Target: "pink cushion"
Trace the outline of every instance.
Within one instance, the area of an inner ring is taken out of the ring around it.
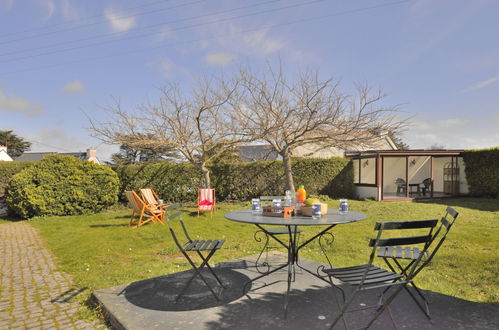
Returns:
[[[202,206],[207,206],[212,205],[214,204],[210,201],[208,200],[204,200],[200,202],[199,205]]]

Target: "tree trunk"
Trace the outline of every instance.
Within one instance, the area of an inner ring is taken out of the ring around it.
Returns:
[[[285,175],[285,179],[286,189],[293,191],[295,191],[294,182],[293,178],[291,162],[291,158],[288,152],[286,151],[281,155],[283,158],[283,162]]]
[[[211,188],[211,184],[210,173],[209,169],[207,168],[205,163],[201,163],[199,167],[203,175],[203,187],[206,188]]]

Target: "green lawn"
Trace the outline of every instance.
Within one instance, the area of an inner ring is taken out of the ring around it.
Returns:
[[[332,253],[334,265],[343,266],[367,262],[369,252],[367,241],[373,234],[373,223],[382,220],[404,220],[436,218],[443,215],[446,204],[454,206],[460,215],[445,244],[432,264],[418,278],[419,287],[474,301],[499,305],[499,250],[499,200],[463,198],[444,200],[428,203],[396,202],[350,201],[350,209],[365,212],[369,217],[364,221],[335,227],[332,231],[336,236]],[[58,258],[58,262],[62,270],[72,274],[80,287],[88,287],[89,291],[187,269],[187,264],[176,250],[166,226],[159,224],[150,224],[137,229],[126,227],[129,219],[129,209],[120,209],[90,216],[50,217],[33,219],[29,222],[40,230],[48,245]],[[253,241],[254,226],[231,222],[223,218],[225,212],[249,207],[249,203],[221,203],[213,220],[207,214],[200,217],[193,213],[194,208],[185,208],[184,218],[193,236],[201,235],[208,238],[226,238],[225,248],[214,256],[215,263],[258,253],[262,245]],[[326,262],[320,253],[318,245],[314,242],[302,253],[303,257]],[[306,237],[320,228],[304,228]],[[338,201],[329,201],[330,207],[337,207]]]

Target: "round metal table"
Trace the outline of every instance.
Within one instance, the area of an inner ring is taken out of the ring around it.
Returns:
[[[343,213],[338,210],[328,210],[327,215],[322,215],[318,220],[308,216],[278,217],[265,216],[261,214],[255,214],[250,210],[241,210],[228,213],[224,215],[226,219],[237,222],[252,224],[256,226],[265,233],[287,249],[288,253],[288,259],[286,263],[276,268],[263,273],[255,278],[251,279],[249,283],[260,279],[288,266],[288,283],[284,308],[286,317],[287,313],[288,299],[291,286],[295,273],[295,265],[308,273],[328,283],[328,281],[310,270],[303,267],[299,264],[299,251],[317,238],[322,251],[327,258],[321,239],[326,235],[334,236],[328,231],[337,225],[356,222],[367,218],[364,213],[356,211],[350,211]],[[326,228],[322,230],[311,238],[300,244],[297,243],[297,226],[325,226]],[[274,226],[285,226],[288,230],[288,243],[284,242],[275,235],[265,229],[265,225]]]

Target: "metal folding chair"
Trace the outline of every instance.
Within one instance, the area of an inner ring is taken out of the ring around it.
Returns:
[[[407,287],[412,281],[414,277],[422,268],[420,265],[422,257],[426,252],[432,237],[432,231],[437,224],[438,220],[433,220],[401,221],[381,222],[377,222],[374,229],[378,231],[377,237],[370,240],[369,245],[372,249],[368,264],[356,266],[340,268],[323,269],[322,271],[328,275],[332,286],[337,288],[341,291],[344,303],[339,313],[331,325],[331,330],[341,318],[348,330],[348,326],[343,314],[365,309],[376,308],[376,313],[365,328],[370,327],[389,305],[402,289]],[[373,263],[379,248],[391,248],[399,246],[415,245],[416,244],[422,244],[421,252],[419,256],[403,274],[374,266]],[[377,305],[369,306],[354,310],[347,309],[359,292],[373,289],[383,289],[378,301]],[[427,228],[429,232],[425,235],[406,237],[382,238],[383,232],[387,230],[410,229],[422,229]],[[341,286],[334,285],[332,278],[336,278],[342,282],[354,286],[354,291],[347,299],[344,290]],[[385,298],[390,288],[396,287],[390,295]],[[392,318],[392,323],[396,326]]]
[[[270,265],[268,262],[268,251],[274,247],[269,246],[270,236],[289,235],[289,231],[287,227],[276,227],[274,226],[258,230],[254,234],[254,238],[256,242],[261,242],[263,238],[265,242],[263,247],[256,261],[256,268],[258,272],[263,273],[270,271]],[[282,202],[285,198],[285,196],[260,196],[260,201],[267,201],[280,200],[282,204]],[[265,261],[261,265],[267,268],[267,271],[260,270],[260,264],[259,262],[264,252],[265,252]],[[294,236],[295,232],[299,236],[302,231],[296,226],[292,233]]]
[[[187,260],[193,269],[194,273],[174,301],[177,302],[187,289],[195,278],[199,276],[213,295],[217,301],[219,301],[219,297],[208,283],[202,272],[206,267],[223,289],[224,285],[209,264],[209,261],[213,256],[217,250],[221,249],[225,241],[223,240],[194,240],[190,237],[186,227],[181,217],[180,204],[177,203],[163,208],[166,212],[166,221],[173,239],[179,250]],[[176,219],[180,224],[183,232],[187,240],[185,243],[181,244],[178,239],[173,226],[173,221]],[[198,267],[196,265],[189,255],[188,252],[196,252],[202,261]],[[206,256],[201,252],[207,252]]]
[[[440,219],[440,225],[433,235],[426,252],[422,255],[421,251],[418,247],[404,248],[400,246],[394,247],[381,247],[378,251],[378,257],[382,257],[392,272],[397,272],[405,276],[412,265],[422,256],[422,263],[420,267],[426,266],[430,261],[433,256],[443,243],[448,233],[459,213],[451,207],[447,207],[445,215]],[[421,299],[423,304],[419,301],[413,293],[406,287],[407,291],[420,308],[430,320],[431,318],[427,299],[413,281],[409,284]],[[437,246],[432,250],[433,243]],[[448,217],[452,218],[450,221]],[[418,270],[415,274],[419,273]]]

